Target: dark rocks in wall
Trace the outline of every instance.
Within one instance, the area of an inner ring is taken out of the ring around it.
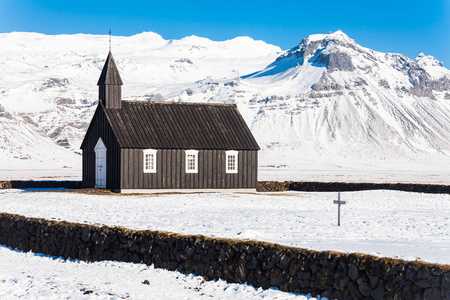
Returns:
[[[10,189],[12,188],[11,181],[0,181],[0,189]]]
[[[375,190],[395,190],[411,192],[430,193],[435,193],[450,194],[450,185],[422,184],[396,183],[358,183],[336,182],[302,182],[286,181],[282,182],[272,181],[258,181],[257,191],[262,192],[289,191],[322,192],[337,192],[352,191]]]
[[[273,181],[258,181],[257,186],[257,191],[260,192],[268,192],[285,191],[289,191],[290,185],[291,183],[288,181],[281,182]]]
[[[383,189],[388,190],[395,190],[411,192],[432,193],[450,194],[450,185],[424,184],[390,183],[358,183],[336,182],[306,182],[285,181],[281,182],[275,181],[258,181],[257,188],[257,192],[274,192],[287,191],[338,192],[351,191],[374,190],[379,190]],[[5,189],[16,188],[20,189],[31,188],[56,188],[79,189],[81,188],[81,181],[0,181],[0,189]]]
[[[3,213],[0,217],[0,243],[24,251],[32,251],[67,258],[92,261],[99,260],[115,260],[139,263],[152,264],[156,267],[204,276],[206,280],[223,279],[229,282],[242,283],[246,282],[256,287],[270,288],[275,287],[283,291],[312,294],[330,298],[347,299],[446,299],[450,293],[450,265],[427,264],[419,261],[413,262],[360,254],[347,254],[328,251],[320,252],[255,241],[223,239],[215,239],[203,236],[189,236],[157,231],[136,231],[118,227],[113,228],[27,218]]]
[[[25,180],[13,180],[11,181],[0,181],[0,189],[9,189],[13,188],[14,189],[37,188],[57,188],[78,189],[82,188],[81,181],[67,181],[45,180],[41,181]]]

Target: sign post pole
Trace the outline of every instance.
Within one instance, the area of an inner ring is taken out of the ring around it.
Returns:
[[[338,194],[338,200],[334,200],[333,203],[333,204],[337,204],[338,206],[338,226],[342,226],[340,224],[341,215],[340,211],[341,209],[341,205],[345,205],[346,203],[346,201],[341,201],[340,198],[340,191]]]

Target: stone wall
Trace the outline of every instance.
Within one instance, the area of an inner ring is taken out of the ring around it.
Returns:
[[[327,251],[320,252],[254,241],[211,238],[198,235],[193,236],[154,231],[136,231],[118,227],[113,228],[29,218],[2,213],[0,217],[0,243],[24,251],[30,251],[68,258],[92,261],[101,260],[114,260],[152,264],[156,267],[204,276],[206,280],[223,279],[229,282],[242,283],[246,282],[256,287],[276,287],[283,291],[312,294],[330,298],[347,299],[450,299],[450,265],[438,265],[369,256],[360,254],[347,254]]]
[[[382,189],[389,190],[396,190],[413,192],[450,194],[450,185],[418,184],[394,183],[357,183],[335,182],[303,182],[285,181],[281,182],[275,181],[259,181],[257,185],[257,191],[261,192],[292,191],[332,192],[356,191],[367,190],[378,190]],[[81,188],[81,181],[23,181],[15,180],[13,181],[0,181],[0,189],[20,188],[56,188],[79,189]]]
[[[36,188],[60,188],[75,189],[79,189],[83,186],[81,181],[68,181],[46,180],[41,181],[25,180],[13,180],[11,181],[0,181],[0,189],[11,189],[11,188],[15,189]]]
[[[289,191],[291,182],[289,181],[280,182],[276,181],[258,181],[257,186],[257,191],[260,192],[268,192],[285,191]]]
[[[286,181],[282,182],[272,181],[259,181],[257,189],[260,192],[289,191],[300,191],[323,192],[340,192],[351,191],[374,190],[395,190],[411,192],[430,193],[450,194],[450,185],[427,184],[399,183],[358,183],[336,182],[302,182]]]
[[[0,181],[0,189],[10,189],[12,188],[11,183],[11,181]]]
[[[330,192],[350,191],[373,190],[395,190],[411,192],[428,193],[450,194],[450,185],[427,184],[405,183],[357,183],[335,182],[290,182],[289,186],[289,190],[298,191]]]

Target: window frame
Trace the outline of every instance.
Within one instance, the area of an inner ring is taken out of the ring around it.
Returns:
[[[198,173],[198,150],[185,150],[185,172],[188,173]],[[192,155],[194,156],[194,169],[189,169],[189,156]]]
[[[157,171],[157,150],[155,149],[147,149],[143,150],[143,169],[144,173],[156,173]],[[152,155],[153,155],[153,168],[147,168],[147,154]]]
[[[231,150],[227,151],[225,151],[225,155],[226,159],[225,166],[226,173],[230,173],[234,174],[238,173],[238,157],[239,151]],[[235,161],[234,162],[235,169],[229,169],[229,156],[234,156]]]

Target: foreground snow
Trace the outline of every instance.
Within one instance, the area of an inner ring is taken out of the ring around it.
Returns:
[[[342,227],[337,226],[337,206],[332,204],[337,197],[337,193],[312,193],[296,192],[274,193],[236,194],[228,193],[174,194],[133,196],[111,195],[90,195],[74,193],[40,192],[29,192],[18,190],[2,190],[0,194],[0,210],[4,212],[55,220],[113,226],[122,226],[134,229],[160,230],[188,234],[198,234],[229,238],[252,239],[317,250],[333,250],[347,252],[359,252],[381,256],[397,257],[409,260],[419,259],[429,262],[450,264],[450,218],[448,214],[450,210],[450,195],[412,193],[393,191],[370,191],[341,193],[341,198],[348,203],[342,207]]]
[[[245,284],[229,284],[222,280],[216,281],[204,282],[202,277],[159,269],[141,264],[108,261],[94,262],[73,261],[31,253],[16,251],[0,245],[0,299],[132,299],[238,299],[297,299],[301,300],[312,299],[309,295],[301,295],[290,293],[286,293],[273,289],[266,290],[258,289]]]

